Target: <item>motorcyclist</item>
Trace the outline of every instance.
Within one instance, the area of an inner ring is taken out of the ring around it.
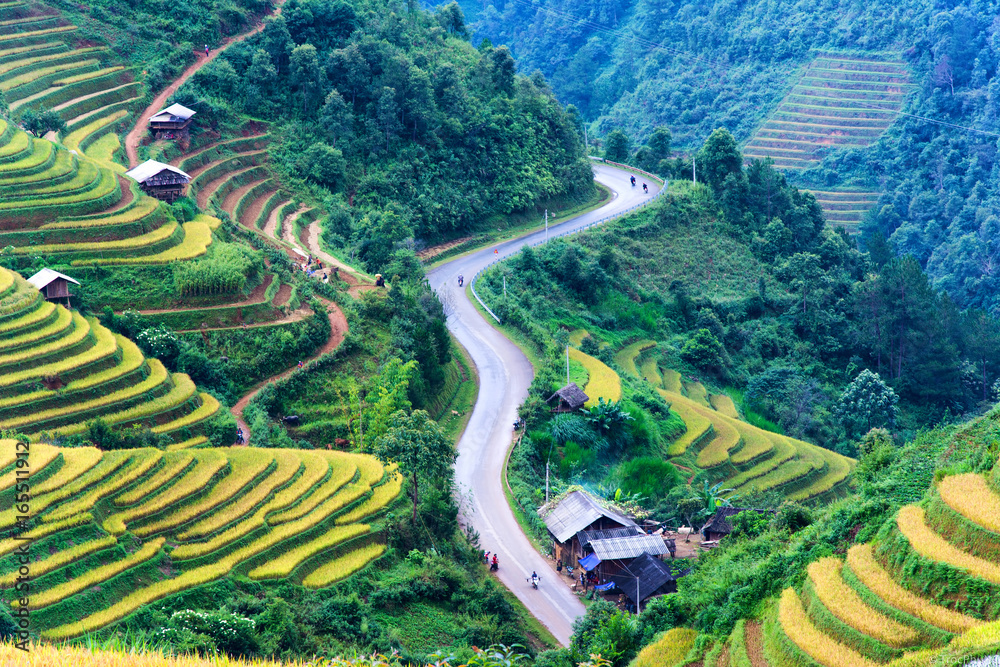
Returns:
[[[532,583],[536,588],[539,578],[536,571],[533,571],[531,577]]]
[[[647,184],[643,183],[642,188],[643,186],[643,191],[648,194],[648,188]]]
[[[494,554],[492,559],[491,570],[492,571],[497,571],[498,569],[498,558],[496,554]]]
[[[633,188],[634,187],[636,183],[636,179],[634,175],[630,177],[630,181]]]

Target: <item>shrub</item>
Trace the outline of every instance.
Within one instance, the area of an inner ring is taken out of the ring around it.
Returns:
[[[695,367],[706,371],[719,372],[724,368],[726,356],[725,351],[722,345],[708,329],[697,329],[685,343],[680,352],[681,358]]]
[[[619,465],[616,474],[619,480],[620,487],[627,493],[640,495],[655,502],[667,497],[668,492],[677,485],[683,482],[683,478],[675,466],[659,457],[655,456],[645,456],[626,461]]]

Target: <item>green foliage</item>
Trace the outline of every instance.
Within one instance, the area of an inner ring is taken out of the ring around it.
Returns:
[[[416,410],[410,413],[400,410],[391,415],[386,433],[375,440],[370,451],[384,463],[397,463],[404,473],[410,475],[412,483],[413,519],[416,523],[419,495],[419,482],[422,477],[425,484],[434,480],[444,480],[447,486],[453,472],[452,466],[457,456],[454,445],[424,410]]]
[[[763,534],[769,527],[770,519],[768,516],[757,512],[746,510],[748,511],[742,511],[731,517],[729,521],[733,529],[732,536],[753,539]]]
[[[137,424],[130,427],[114,428],[102,419],[99,418],[87,424],[87,429],[82,436],[84,440],[103,450],[128,449],[137,449],[147,447],[162,447],[166,438],[153,433],[148,426]]]
[[[609,661],[615,667],[625,667],[637,653],[641,645],[641,626],[632,614],[618,610],[614,604],[601,599],[589,606],[586,614],[574,621],[570,649],[574,662],[582,662],[592,655],[599,655]]]
[[[684,482],[680,472],[670,463],[657,456],[638,457],[622,463],[617,467],[615,474],[620,480],[621,489],[629,493],[640,495],[654,502],[665,499],[672,488]]]
[[[623,131],[617,129],[610,132],[605,141],[605,159],[615,162],[624,162],[628,159],[630,151],[630,141]]]
[[[213,244],[208,258],[192,262],[178,262],[171,265],[173,273],[174,288],[179,296],[199,296],[221,294],[232,294],[241,292],[248,283],[258,277],[262,261],[244,246],[233,244]]]
[[[23,128],[36,136],[41,137],[50,131],[58,133],[66,131],[66,123],[62,119],[57,112],[47,109],[40,112],[29,108],[20,115],[20,123]]]
[[[720,372],[723,367],[725,355],[725,349],[716,337],[707,329],[696,329],[681,350],[681,357],[687,362],[700,369],[712,372]]]
[[[837,408],[837,414],[847,427],[849,433],[868,433],[875,428],[894,425],[898,412],[898,396],[878,375],[866,369],[862,371],[840,396]],[[878,438],[873,436],[873,441]]]

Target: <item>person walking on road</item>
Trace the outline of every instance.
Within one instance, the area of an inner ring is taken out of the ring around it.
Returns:
[[[206,58],[209,57],[209,52],[210,54],[209,47],[206,43],[205,46],[205,54]]]

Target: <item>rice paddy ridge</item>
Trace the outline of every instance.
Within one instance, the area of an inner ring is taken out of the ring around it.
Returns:
[[[838,496],[845,490],[854,461],[833,452],[805,442],[763,430],[740,419],[736,406],[728,396],[710,394],[700,381],[683,379],[676,371],[659,368],[652,341],[639,341],[622,349],[615,355],[616,363],[631,376],[644,379],[658,392],[684,422],[687,430],[668,449],[666,454],[679,463],[706,471],[711,479],[724,482],[742,494],[754,490],[776,489],[792,500],[817,501]]]
[[[354,572],[376,559],[384,549],[376,517],[400,496],[403,478],[367,454],[243,448],[203,448],[165,453],[154,449],[102,451],[94,449],[66,449],[35,443],[30,454],[36,475],[51,470],[44,482],[51,489],[34,499],[39,508],[27,534],[32,537],[38,575],[33,584],[33,621],[45,639],[56,640],[74,637],[112,625],[153,601],[184,592],[236,572],[262,578],[310,579],[319,588]],[[0,441],[0,481],[13,473],[12,441]],[[0,583],[12,576],[11,561],[0,564]],[[75,537],[68,548],[61,534],[71,529]],[[11,590],[4,590],[1,597],[13,602]],[[281,522],[271,519],[285,513]],[[120,581],[132,582],[122,589]]]
[[[999,463],[992,474],[960,473],[940,476],[923,502],[904,506],[873,542],[853,545],[844,557],[834,554],[811,563],[801,591],[789,587],[766,616],[761,665],[820,665],[827,667],[884,665],[897,666],[965,664],[969,658],[1000,652],[1000,607],[994,603],[980,604],[983,597],[994,601],[1000,589],[1000,495],[992,479],[1000,467]],[[744,625],[739,625],[727,641],[733,655],[743,646]]]
[[[86,422],[98,417],[117,425],[144,424],[179,441],[203,434],[208,422],[218,411],[219,403],[208,394],[198,393],[187,375],[169,373],[157,359],[146,359],[134,343],[107,330],[97,321],[43,300],[39,291],[19,274],[0,268],[0,368],[6,369],[0,378],[0,428],[19,430],[38,442],[47,433],[73,433],[83,431]]]
[[[820,52],[804,69],[800,78],[743,148],[746,159],[772,158],[777,168],[799,170],[818,165],[826,153],[833,150],[866,147],[875,142],[895,120],[907,94],[914,86],[905,62],[873,53],[860,56]],[[878,201],[878,191],[843,188],[813,191],[829,223],[854,230],[864,214]]]

